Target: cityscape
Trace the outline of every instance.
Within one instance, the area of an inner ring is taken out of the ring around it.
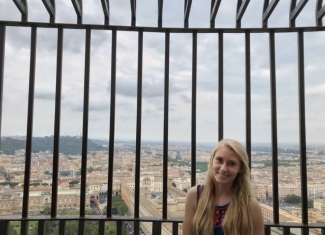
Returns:
[[[279,144],[278,153],[278,191],[280,206],[280,222],[288,222],[301,223],[301,198],[299,144]],[[24,177],[25,157],[25,149],[15,149],[12,154],[5,154],[11,151],[6,143],[16,141],[25,141],[25,137],[19,136],[11,136],[1,138],[2,144],[0,158],[0,216],[21,215]],[[163,144],[158,142],[143,141],[141,145],[140,200],[140,217],[161,217],[162,209],[163,174]],[[135,175],[135,143],[131,141],[117,141],[114,146],[113,187],[113,204],[112,213],[119,215],[133,215],[134,203]],[[186,193],[191,186],[191,143],[170,142],[168,148],[168,217],[177,218],[182,218],[184,214]],[[108,141],[98,140],[90,140],[93,150],[88,152],[87,159],[86,207],[88,214],[106,215],[108,168]],[[57,211],[59,215],[68,214],[74,215],[78,213],[80,202],[80,179],[81,157],[80,153],[72,148],[68,150],[63,144],[62,149],[69,154],[60,153],[59,160],[58,203]],[[309,145],[307,149],[308,218],[310,223],[325,223],[325,146],[317,145]],[[30,190],[29,215],[34,216],[45,214],[51,202],[52,168],[53,155],[52,150],[49,146],[48,150],[33,152],[32,160]],[[252,145],[251,171],[252,181],[257,199],[260,203],[265,221],[273,221],[273,214],[272,161],[270,144],[262,143]],[[196,154],[196,174],[197,184],[204,184],[209,160],[214,144],[198,143]],[[140,222],[141,234],[151,234],[152,228],[150,223]],[[81,140],[81,136],[65,137],[65,142],[76,143]],[[132,223],[126,223],[123,229],[130,234],[134,233]],[[171,234],[172,227],[167,224],[162,226],[163,234]],[[115,234],[114,225],[107,223],[107,234]],[[311,229],[309,234],[321,234],[320,229]],[[272,234],[282,234],[281,230],[277,228],[272,228]],[[17,229],[15,222],[11,222],[11,227]],[[29,233],[33,234],[33,225]],[[180,224],[179,231],[183,230]],[[40,139],[44,141],[45,137]]]

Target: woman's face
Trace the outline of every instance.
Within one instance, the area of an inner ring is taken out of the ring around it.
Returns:
[[[241,161],[234,151],[227,147],[221,147],[220,149],[215,152],[212,163],[212,173],[214,178],[218,184],[228,185],[232,185],[234,180],[236,177],[238,173],[242,172],[241,167],[242,164]]]

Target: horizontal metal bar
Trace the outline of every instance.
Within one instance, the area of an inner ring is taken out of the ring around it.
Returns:
[[[55,7],[52,3],[51,0],[42,0],[42,1],[45,6],[47,10],[50,15],[50,16],[54,17],[55,15]]]
[[[272,0],[272,1],[268,6],[266,10],[264,11],[263,16],[263,21],[267,21],[270,16],[275,8],[279,2],[281,0]]]
[[[21,14],[25,14],[27,13],[27,9],[26,2],[23,0],[13,0],[13,1],[21,13]]]
[[[294,9],[290,14],[290,20],[295,20],[306,4],[307,4],[308,0],[300,0],[296,7]]]
[[[68,221],[95,221],[116,221],[117,223],[127,221],[151,222],[172,223],[183,223],[183,218],[174,218],[162,219],[162,217],[147,217],[135,218],[132,216],[115,216],[110,218],[100,215],[86,215],[85,217],[81,217],[74,215],[61,215],[52,219],[50,216],[34,216],[25,218],[14,216],[2,216],[0,221],[8,221],[12,222],[17,221],[59,221],[63,220]],[[264,224],[265,227],[279,227],[302,228],[318,228],[325,229],[325,223],[312,223],[306,224],[290,222],[275,223],[267,221],[265,221]]]
[[[217,33],[221,32],[228,33],[243,33],[247,32],[252,33],[268,33],[271,31],[277,33],[297,32],[302,30],[304,32],[312,32],[325,31],[325,27],[318,27],[314,26],[308,27],[298,27],[290,28],[292,27],[266,28],[217,28],[173,28],[161,27],[163,28],[155,27],[145,27],[141,26],[137,27],[124,26],[110,25],[103,25],[81,24],[74,24],[58,23],[52,24],[40,22],[28,22],[6,21],[0,21],[0,25],[20,27],[28,27],[49,28],[59,28],[61,27],[65,29],[85,29],[89,28],[93,30],[113,30],[133,32],[141,31],[146,32],[157,32],[164,33],[168,31],[171,33],[191,33],[195,32],[200,33]]]

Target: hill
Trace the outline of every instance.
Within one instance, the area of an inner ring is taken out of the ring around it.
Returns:
[[[81,154],[82,148],[82,138],[78,137],[64,136],[60,136],[60,148],[59,152],[65,154],[70,154],[74,155]],[[26,149],[26,140],[20,140],[13,138],[7,137],[1,139],[0,147],[0,151],[3,151],[4,154],[10,155],[14,154],[14,151],[20,149]],[[33,137],[32,142],[32,152],[36,153],[40,151],[53,151],[54,136],[46,136],[44,137]],[[104,151],[108,149],[93,142],[92,140],[88,140],[88,151]]]

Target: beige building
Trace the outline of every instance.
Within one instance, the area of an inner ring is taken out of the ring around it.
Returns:
[[[2,195],[0,199],[0,216],[15,215],[21,215],[22,211],[23,196],[23,192],[9,192]],[[65,209],[70,210],[79,210],[80,206],[80,190],[59,190],[57,200],[57,210],[61,210]],[[29,214],[33,214],[33,213],[37,214],[43,209],[45,204],[51,203],[51,191],[30,191],[29,196],[29,205],[28,210]],[[88,193],[86,196],[86,209],[90,208],[90,196]]]
[[[325,212],[325,200],[323,199],[315,199],[313,200],[314,204],[314,208],[315,208],[322,212]]]
[[[256,185],[254,185],[255,192],[256,198],[260,200],[264,200],[265,202],[266,198],[267,187],[266,185],[258,184]]]
[[[283,200],[287,195],[295,194],[293,195],[301,195],[301,189],[300,185],[292,184],[281,184],[278,186],[278,190],[279,200]],[[273,185],[268,185],[267,188],[267,190],[269,197],[272,197],[273,193]]]

